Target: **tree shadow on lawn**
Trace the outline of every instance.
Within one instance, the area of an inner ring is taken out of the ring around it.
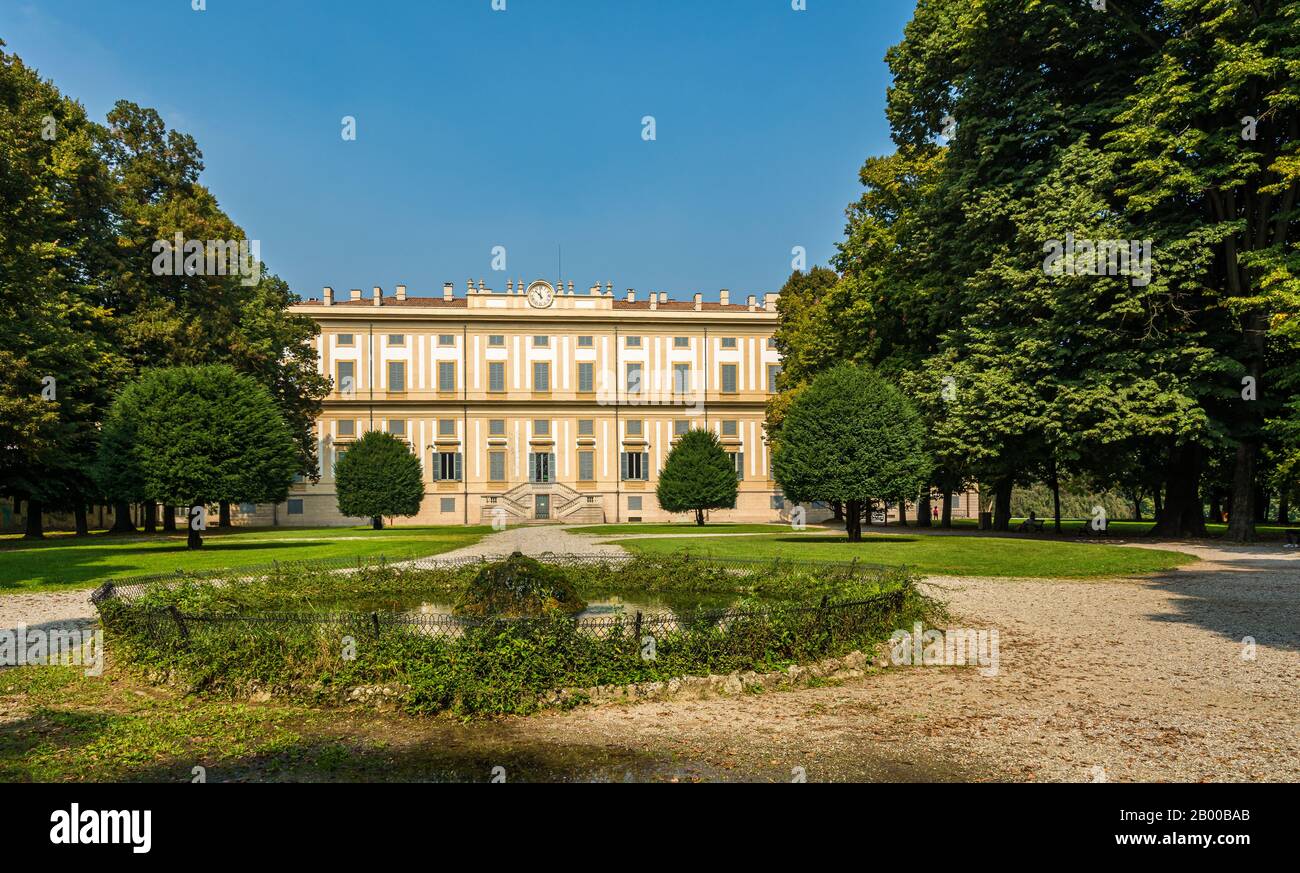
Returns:
[[[1151,621],[1183,623],[1202,628],[1240,644],[1245,637],[1252,637],[1258,645],[1297,651],[1300,645],[1300,561],[1281,555],[1242,554],[1236,557],[1214,559],[1218,567],[1199,570],[1193,565],[1187,569],[1162,572],[1148,578],[1151,584],[1174,595],[1172,612],[1147,615]]]
[[[10,566],[0,565],[0,590],[20,591],[35,585],[47,587],[86,587],[110,579],[194,571],[198,572],[225,569],[221,563],[204,557],[200,561],[184,562],[184,556],[234,555],[250,551],[302,550],[305,544],[300,542],[266,541],[248,542],[207,540],[198,552],[187,549],[183,538],[175,541],[152,541],[160,544],[134,550],[122,544],[87,545],[58,544],[66,550],[56,555],[27,557],[36,564],[35,571],[19,576],[16,562]],[[150,564],[170,557],[175,563],[168,566],[139,566],[119,562],[128,556],[140,556]],[[277,559],[269,554],[265,561],[252,562],[248,566],[271,562]],[[0,552],[0,560],[5,560],[4,554]],[[229,569],[241,569],[237,564]]]

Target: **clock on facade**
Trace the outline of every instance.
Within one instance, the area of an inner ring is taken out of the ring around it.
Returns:
[[[527,296],[529,304],[535,308],[546,308],[552,305],[554,298],[554,289],[547,281],[539,280],[531,283],[527,289]]]

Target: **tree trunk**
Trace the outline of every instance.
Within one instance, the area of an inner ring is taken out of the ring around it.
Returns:
[[[837,501],[831,501],[830,505],[832,510],[834,520],[841,521],[845,518],[844,506],[841,501],[835,500]]]
[[[1279,496],[1277,515],[1277,523],[1281,525],[1285,525],[1289,524],[1290,505],[1290,494],[1285,490],[1281,490]]]
[[[230,501],[219,501],[219,513],[218,528],[231,528]]]
[[[1212,490],[1209,495],[1209,506],[1208,521],[1212,523],[1222,523],[1222,510],[1218,490]]]
[[[39,500],[28,500],[28,506],[24,539],[43,539],[43,503]]]
[[[1134,522],[1143,522],[1142,514],[1141,492],[1134,492],[1133,496],[1134,514]]]
[[[130,503],[123,501],[114,502],[114,523],[110,532],[136,532],[136,529],[131,519],[130,512]]]
[[[163,505],[163,516],[162,520],[164,532],[175,532],[176,528],[176,507],[169,505]]]
[[[1013,488],[1013,480],[1009,477],[1000,481],[995,488],[995,498],[993,524],[993,531],[1010,531],[1011,504]]]
[[[372,519],[372,528],[375,530],[381,530],[383,526],[382,516],[373,516]]]
[[[1051,487],[1053,498],[1054,529],[1057,534],[1062,533],[1061,522],[1060,493],[1059,478],[1054,458],[1051,465]]]
[[[862,505],[859,501],[851,500],[845,502],[844,513],[847,537],[850,542],[859,542],[862,538],[861,527]]]
[[[151,534],[157,532],[157,504],[152,501],[147,501],[144,506],[144,531]]]
[[[203,542],[201,534],[200,520],[203,518],[204,503],[195,503],[190,506],[188,517],[188,524],[187,549],[197,549],[201,547]]]
[[[1254,495],[1253,505],[1254,509],[1252,519],[1257,524],[1266,523],[1268,519],[1268,509],[1270,498],[1269,492],[1264,489],[1261,484],[1257,484]]]
[[[1157,524],[1163,519],[1164,511],[1162,489],[1158,487],[1153,491],[1153,504],[1154,519]]]
[[[1157,535],[1172,537],[1204,537],[1206,533],[1205,523],[1199,487],[1201,472],[1201,447],[1195,443],[1172,448],[1166,469],[1167,481],[1164,503],[1159,505],[1158,520],[1154,531]]]
[[[79,537],[88,536],[88,517],[86,505],[82,503],[78,503],[74,509],[75,529],[75,535]]]
[[[942,528],[947,529],[951,528],[952,488],[945,486],[942,491],[943,503],[941,510],[941,516],[940,523]]]
[[[703,526],[705,523],[704,509],[695,509],[696,522],[697,526]]]
[[[930,485],[928,484],[923,488],[916,507],[916,525],[919,527],[928,528],[932,526],[931,511],[931,496]]]
[[[1244,543],[1256,541],[1256,534],[1254,520],[1255,509],[1254,504],[1255,492],[1254,485],[1256,474],[1256,446],[1253,441],[1243,440],[1238,446],[1235,457],[1228,523],[1226,538],[1234,542]]]
[[[906,501],[905,498],[900,500],[898,506],[898,512],[899,516],[898,523],[899,527],[907,527],[908,525],[906,518]]]

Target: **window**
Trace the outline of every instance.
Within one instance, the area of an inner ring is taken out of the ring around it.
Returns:
[[[355,361],[338,361],[336,365],[336,391],[345,396],[350,396],[354,394],[356,389],[355,374]]]
[[[736,337],[722,337],[720,341],[721,347],[723,349],[737,349],[737,341]]]
[[[737,364],[722,364],[720,368],[721,376],[721,391],[724,393],[737,393]]]
[[[539,392],[550,392],[550,366],[548,362],[533,362],[533,390]]]
[[[691,388],[691,381],[690,364],[684,363],[675,363],[673,366],[673,385],[672,389],[674,394],[682,395],[690,393]]]
[[[389,434],[400,437],[405,436],[405,419],[389,419],[387,422],[387,430]]]
[[[578,480],[586,482],[594,480],[594,451],[578,451]]]
[[[783,495],[771,495],[771,508],[775,510],[782,510],[784,507],[784,499]]]
[[[442,334],[438,336],[438,345],[444,347],[454,347],[456,344],[454,334]]]
[[[626,389],[629,394],[637,394],[641,392],[642,384],[642,364],[638,363],[630,363],[626,365]]]
[[[578,393],[594,393],[594,363],[590,362],[580,362],[577,364],[578,384]]]
[[[488,335],[488,347],[505,347],[505,335]]]
[[[488,363],[488,388],[489,392],[498,393],[505,391],[505,362],[497,361],[493,361]]]
[[[594,420],[588,419],[580,419],[578,422],[578,436],[594,436]]]
[[[434,452],[433,457],[433,477],[435,481],[459,481],[462,477],[462,454],[455,452]]]
[[[393,346],[405,346],[405,335],[401,334],[390,334],[388,337],[388,345]]]
[[[553,477],[555,465],[555,457],[553,453],[538,452],[529,454],[529,464],[530,482],[539,483],[548,483],[554,481]]]
[[[593,337],[589,335],[578,336],[577,341],[577,347],[582,348],[590,348],[594,347]]]
[[[550,436],[549,420],[545,419],[538,419],[533,421],[533,436]]]
[[[674,421],[674,436],[681,436],[687,433],[690,428],[690,421],[683,419]]]
[[[256,512],[256,507],[254,503],[242,502],[239,505],[239,512],[246,515],[253,514]]]
[[[348,438],[355,437],[356,425],[355,420],[337,420],[337,432],[339,438]]]
[[[721,435],[724,437],[736,437],[738,432],[737,421],[735,420],[723,420],[721,423]]]
[[[505,436],[506,430],[506,423],[504,419],[491,419],[489,422],[489,436]]]
[[[627,336],[625,340],[625,346],[628,348],[641,348],[642,344],[642,338],[639,336]]]
[[[960,510],[962,507],[962,496],[964,495],[954,493],[950,499],[951,509],[956,510]]]
[[[456,363],[451,361],[440,361],[438,364],[438,392],[456,392]]]
[[[457,431],[456,424],[456,419],[438,419],[438,435],[454,437]]]
[[[767,367],[767,391],[770,393],[777,393],[778,389],[777,387],[778,377],[782,369],[780,365],[770,364]]]
[[[355,345],[354,335],[350,333],[341,333],[337,335],[336,345],[341,346],[351,347]]]
[[[302,499],[289,499],[287,502],[287,511],[289,515],[302,515],[304,512]]]
[[[675,336],[673,339],[673,347],[679,349],[689,348],[690,344],[690,338],[685,336]]]
[[[744,476],[744,452],[729,452],[736,474],[738,480],[743,480]]]
[[[625,423],[625,435],[630,437],[633,436],[641,436],[643,432],[642,425],[642,421],[638,419],[628,419]]]
[[[502,482],[506,481],[506,453],[502,451],[493,451],[488,453],[489,467],[489,482]]]
[[[452,513],[456,511],[456,498],[452,497],[444,497],[440,499],[440,511],[443,513]]]
[[[397,361],[392,361],[387,364],[388,382],[388,391],[393,392],[405,392],[405,362]]]
[[[539,348],[545,348],[549,347],[549,336],[545,335],[535,335],[533,338],[533,346]]]
[[[777,343],[775,337],[768,337],[766,340],[766,348],[769,350],[777,350]]]
[[[643,502],[643,498],[640,496],[629,496],[627,500],[627,509],[634,511],[638,511],[642,510]]]
[[[642,452],[623,452],[621,456],[621,469],[622,479],[626,481],[644,481],[648,479],[649,457],[648,453]]]

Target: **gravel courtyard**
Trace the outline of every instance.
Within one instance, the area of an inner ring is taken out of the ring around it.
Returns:
[[[1054,581],[931,577],[926,583],[950,604],[953,626],[999,631],[1000,665],[995,677],[962,667],[892,667],[844,684],[760,695],[584,708],[496,723],[492,732],[522,746],[585,747],[599,755],[637,754],[675,762],[686,772],[709,778],[787,779],[800,766],[810,779],[997,779],[1054,781],[1239,781],[1300,779],[1300,554],[1272,543],[1241,547],[1168,542],[1202,560],[1151,578],[1100,581]],[[85,591],[0,596],[0,627],[78,624],[94,619]],[[490,535],[474,547],[446,555],[617,551],[617,547],[554,527],[524,527]]]

